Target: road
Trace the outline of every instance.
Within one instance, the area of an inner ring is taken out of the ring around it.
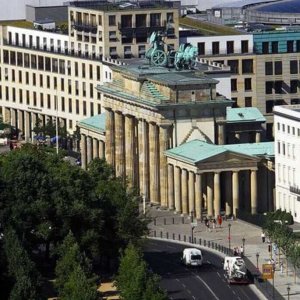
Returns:
[[[225,279],[222,264],[222,259],[217,255],[207,251],[202,251],[204,260],[204,263],[201,268],[188,268],[180,263],[182,252],[185,246],[179,244],[161,241],[152,240],[148,240],[144,247],[144,252],[145,258],[153,271],[161,276],[161,287],[167,291],[169,299],[184,300],[198,300],[202,299],[227,300],[231,300],[235,299],[242,300],[250,300],[263,299],[254,292],[255,288],[251,287],[253,285],[229,285]]]

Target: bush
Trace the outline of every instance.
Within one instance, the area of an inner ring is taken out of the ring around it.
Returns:
[[[267,215],[268,219],[273,220],[278,220],[282,221],[282,224],[292,225],[294,223],[293,216],[292,217],[291,213],[284,211],[286,210],[282,211],[281,209],[278,209],[274,212],[268,213]]]

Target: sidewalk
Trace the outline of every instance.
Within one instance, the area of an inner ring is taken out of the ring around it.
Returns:
[[[246,263],[249,259],[249,269],[254,274],[258,274],[257,267],[257,253],[259,254],[258,261],[259,270],[261,272],[262,264],[269,263],[270,257],[268,250],[268,242],[262,243],[261,236],[261,228],[239,220],[226,220],[222,224],[220,229],[218,224],[216,229],[212,229],[209,233],[204,223],[197,223],[193,231],[194,239],[198,245],[200,238],[203,246],[204,240],[211,245],[220,245],[229,248],[229,224],[231,224],[230,231],[230,248],[239,247],[243,244],[243,237],[245,240],[244,252],[246,259]],[[188,216],[184,217],[167,210],[161,210],[153,207],[147,209],[153,221],[149,226],[152,236],[155,234],[158,237],[187,241],[191,240],[192,232],[191,220]],[[289,266],[288,275],[286,273],[286,265],[284,259],[284,266],[283,273],[281,273],[280,266],[277,264],[274,278],[275,288],[284,299],[288,299],[288,294],[287,287],[290,286],[289,299],[293,300],[300,299],[300,280],[298,275],[296,285],[294,282],[294,274],[292,266]],[[261,283],[261,287],[267,290],[270,296],[269,299],[272,299],[272,280],[269,280],[269,284]],[[275,299],[281,298],[275,290]]]

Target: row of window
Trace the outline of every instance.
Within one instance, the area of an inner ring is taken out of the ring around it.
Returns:
[[[92,64],[81,63],[80,67],[81,71],[79,75],[79,63],[77,62],[74,63],[74,67],[72,69],[72,63],[68,60],[46,57],[44,56],[19,52],[4,50],[3,53],[3,62],[7,64],[14,65],[27,68],[36,69],[42,71],[48,71],[52,73],[66,74],[70,76],[85,78],[89,75],[89,79],[94,80],[94,70]],[[101,77],[101,71],[100,66],[96,66],[96,80],[100,81]],[[73,72],[70,71],[73,69]]]
[[[282,71],[283,67],[282,65],[282,61],[277,61],[273,62],[265,62],[265,75],[282,75]],[[291,60],[290,63],[290,74],[298,74],[300,70],[300,62],[297,61],[299,60]]]
[[[277,131],[293,135],[293,136],[297,136],[300,137],[300,128],[296,128],[293,126],[288,125],[278,122],[277,125]]]
[[[222,50],[220,50],[220,43],[219,41],[215,41],[211,43],[211,52],[207,51],[206,46],[207,48],[207,42],[199,42],[198,45],[198,54],[201,55],[210,55],[229,54],[234,54],[235,52],[235,43],[238,43],[234,41],[227,41],[226,44],[226,49]],[[240,43],[240,52],[237,53],[249,53],[249,41],[247,40],[242,40]]]
[[[24,104],[35,107],[51,109],[56,109],[56,96],[48,94],[33,92],[31,94],[29,90],[24,91],[20,88],[18,91],[19,96],[18,101],[19,104]],[[64,97],[59,97],[59,101],[60,105],[58,107],[58,111],[72,113],[74,109],[73,104],[73,100],[69,97],[67,104]],[[16,89],[14,88],[11,89],[11,95],[10,92],[9,87],[5,86],[5,95],[6,96],[2,97],[2,86],[0,86],[0,100],[4,100],[8,101],[12,100],[12,102],[16,102]],[[80,115],[87,116],[87,104],[88,102],[84,100],[80,103],[81,102],[76,98],[75,105],[75,114]],[[93,116],[94,114],[94,103],[90,101],[90,115]],[[97,104],[97,114],[101,114],[101,108],[100,104]],[[69,107],[66,110],[66,104]],[[99,97],[100,99],[100,92]]]
[[[268,42],[262,42],[261,45],[261,50],[263,54],[277,53],[281,53],[285,52],[290,53],[296,52],[300,52],[300,40],[289,40],[284,43],[283,41],[281,42],[276,41]],[[259,47],[255,46],[255,52],[259,52],[259,51],[257,48]]]
[[[244,78],[244,91],[251,91],[252,89],[252,78]],[[231,91],[233,92],[238,91],[237,84],[237,80],[238,79],[235,78],[231,79]]]
[[[277,165],[277,179],[278,183],[287,183],[292,186],[295,186],[296,179],[295,176],[296,172],[295,168],[289,167],[291,166],[281,165],[279,162]]]
[[[283,142],[279,141],[277,143],[277,152],[279,155],[286,156],[289,158],[295,159],[295,145],[293,144]]]
[[[298,80],[290,80],[289,86],[286,82],[285,82],[281,80],[276,80],[278,81],[266,81],[265,84],[265,94],[285,94],[287,93],[294,94],[299,92],[300,81]]]

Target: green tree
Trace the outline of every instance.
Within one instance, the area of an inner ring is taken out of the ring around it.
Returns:
[[[9,275],[13,278],[14,284],[12,290],[11,290],[9,299],[14,300],[35,300],[41,298],[39,293],[40,283],[39,273],[37,271],[34,264],[30,259],[27,253],[22,246],[15,231],[11,229],[7,229],[4,234],[4,249],[6,256],[8,264],[8,269]]]
[[[294,244],[294,245],[290,247],[287,254],[288,254],[288,259],[290,260],[294,270],[294,281],[296,284],[296,278],[297,278],[296,274],[297,270],[300,266],[300,246],[298,244]]]
[[[66,237],[61,245],[58,250],[58,255],[59,257],[55,268],[56,278],[55,285],[58,290],[60,296],[64,299],[84,299],[84,295],[91,297],[95,294],[96,291],[94,282],[95,278],[92,275],[91,270],[91,266],[86,256],[81,254],[79,247],[72,233],[69,233]],[[79,288],[78,284],[81,284],[82,292],[78,294],[78,298],[74,298]],[[88,299],[95,299],[93,298],[85,298]],[[80,279],[82,282],[80,283]]]
[[[131,244],[129,244],[121,258],[120,265],[116,279],[117,286],[120,292],[122,299],[127,300],[137,300],[141,299],[148,300],[163,300],[167,299],[165,295],[158,286],[159,278],[150,272],[146,263],[143,259],[140,249]]]

